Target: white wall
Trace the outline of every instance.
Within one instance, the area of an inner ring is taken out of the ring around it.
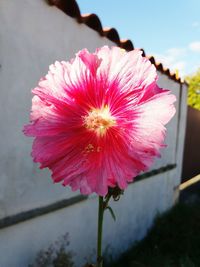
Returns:
[[[172,120],[168,123],[166,127],[167,129],[167,135],[165,141],[167,148],[168,149],[164,148],[161,150],[161,158],[156,159],[155,163],[152,167],[151,169],[160,168],[158,167],[164,166],[168,164],[175,164],[176,162],[176,150],[177,134],[178,116],[179,112],[178,111],[179,107],[180,95],[180,84],[172,80],[167,76],[163,74],[159,73],[159,78],[158,82],[159,86],[165,89],[170,89],[172,92],[176,97],[177,101],[175,102],[176,112]]]
[[[0,2],[0,23],[5,26],[0,28],[0,63],[2,66],[0,71],[1,89],[1,98],[0,113],[2,123],[0,141],[1,150],[0,157],[0,166],[1,172],[0,177],[0,218],[36,207],[42,204],[47,204],[63,198],[67,198],[72,196],[71,191],[59,185],[52,186],[49,170],[38,170],[38,166],[32,162],[30,155],[32,140],[26,137],[22,134],[23,125],[28,123],[31,105],[31,89],[36,86],[40,78],[46,74],[48,70],[48,66],[58,60],[69,60],[76,52],[85,47],[92,51],[105,44],[110,45],[114,45],[109,40],[101,37],[94,31],[82,24],[78,24],[75,20],[67,16],[57,8],[47,5],[45,1],[41,0],[14,0],[4,0]]]
[[[70,234],[70,245],[69,250],[75,253],[76,266],[80,267],[86,259],[94,258],[94,250],[96,246],[97,212],[97,204],[98,200],[95,196],[88,200],[59,211],[42,216],[30,221],[18,224],[15,226],[3,229],[0,234],[0,267],[26,267],[32,261],[34,261],[35,254],[41,249],[47,248],[49,244],[53,243],[57,238],[67,232]],[[110,203],[115,212],[117,219],[115,223],[109,213],[105,212],[103,248],[109,247],[109,251],[115,256],[124,251],[129,247],[134,240],[138,240],[145,236],[147,230],[151,225],[155,215],[169,208],[173,203],[174,192],[173,189],[175,172],[171,171],[136,183],[129,186],[125,193],[118,202]]]
[[[110,45],[114,44],[83,24],[79,24],[74,20],[55,7],[50,6],[43,0],[0,0],[0,88],[0,119],[1,123],[0,136],[0,219],[25,211],[47,205],[76,195],[67,188],[63,188],[60,184],[53,185],[48,170],[38,170],[38,166],[32,162],[30,155],[32,140],[22,134],[23,125],[28,123],[31,104],[31,88],[35,87],[40,77],[46,74],[49,65],[56,60],[68,60],[79,50],[86,47],[91,51],[105,44]],[[180,181],[180,174],[185,122],[185,101],[182,105],[181,125],[183,129],[177,140],[178,112],[168,126],[168,135],[166,141],[169,147],[162,152],[163,157],[157,160],[151,169],[159,168],[168,164],[178,163],[177,168],[163,174],[132,184],[125,193],[120,202],[112,204],[117,214],[117,222],[113,223],[110,218],[106,218],[105,244],[109,241],[111,246],[116,253],[126,249],[132,240],[132,235],[136,239],[142,238],[150,225],[156,213],[161,212],[173,205],[175,196],[174,189]],[[35,256],[36,252],[53,241],[60,235],[69,232],[71,241],[71,248],[76,254],[77,267],[85,256],[90,254],[95,246],[97,199],[93,197],[88,200],[64,209],[9,227],[0,230],[0,267],[25,267]],[[176,103],[177,109],[179,104],[180,84],[169,79],[166,75],[160,74],[159,84],[163,87],[171,89],[177,96],[178,102]],[[185,96],[186,87],[183,91]]]

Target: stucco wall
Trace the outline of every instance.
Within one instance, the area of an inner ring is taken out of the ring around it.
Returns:
[[[26,137],[22,134],[23,125],[29,121],[29,116],[31,104],[31,89],[35,87],[40,77],[46,74],[48,70],[48,66],[58,60],[69,60],[76,52],[85,47],[92,51],[105,44],[110,45],[114,45],[108,40],[101,37],[94,31],[82,24],[78,24],[75,20],[67,16],[57,8],[47,5],[45,1],[41,0],[36,0],[16,1],[6,0],[0,2],[0,19],[1,23],[0,36],[1,43],[0,54],[1,68],[0,72],[1,78],[1,102],[0,109],[2,124],[0,145],[1,143],[0,166],[1,171],[0,204],[0,218],[49,203],[59,199],[71,197],[72,195],[71,191],[59,185],[52,186],[52,180],[47,178],[51,174],[46,170],[38,170],[38,166],[32,162],[30,155],[32,140]]]
[[[72,206],[66,209],[62,209],[56,212],[41,216],[33,220],[18,224],[15,226],[3,229],[0,235],[0,259],[1,267],[26,267],[34,258],[39,249],[43,249],[56,240],[60,236],[67,232],[70,234],[70,245],[69,249],[75,254],[76,266],[80,267],[86,259],[94,258],[94,250],[96,245],[97,211],[97,198],[93,197],[88,200]],[[105,213],[104,230],[104,241],[103,239],[104,248],[109,248],[108,252],[112,252],[113,257],[126,250],[134,240],[140,240],[146,233],[147,229],[151,226],[153,219],[157,213],[167,209],[174,203],[174,193],[173,189],[175,172],[171,171],[136,183],[128,188],[120,201],[111,203],[112,208],[115,212],[117,219],[115,223],[109,213]]]
[[[22,131],[23,125],[27,123],[31,104],[31,95],[30,91],[37,83],[40,77],[46,73],[50,64],[57,60],[68,60],[79,50],[86,47],[91,51],[105,44],[112,46],[114,44],[83,24],[79,24],[73,19],[55,7],[50,7],[44,0],[0,0],[0,7],[0,36],[0,83],[1,87],[0,96],[0,118],[1,122],[0,139],[0,219],[1,219],[53,203],[57,201],[70,198],[79,193],[72,193],[69,188],[64,188],[59,184],[53,185],[48,170],[38,170],[38,166],[32,162],[30,155],[32,140],[23,136]],[[162,157],[155,162],[152,170],[171,164],[178,164],[176,168],[159,175],[132,184],[118,203],[113,205],[118,219],[115,225],[108,216],[105,223],[105,244],[109,242],[115,253],[122,251],[130,244],[133,235],[136,240],[142,238],[150,225],[156,213],[161,212],[173,205],[174,201],[176,188],[180,180],[180,173],[185,122],[185,118],[181,116],[185,109],[185,102],[183,102],[181,114],[179,113],[180,105],[180,96],[183,91],[178,83],[171,80],[165,75],[160,74],[159,83],[162,87],[171,89],[176,96],[178,101],[176,102],[177,112],[173,120],[169,123],[166,141],[169,147],[162,152]],[[95,246],[96,230],[96,210],[97,200],[93,195],[88,200],[60,210],[8,227],[3,227],[0,231],[0,267],[19,267],[26,266],[34,258],[37,251],[56,239],[60,235],[69,231],[71,242],[71,248],[76,254],[77,265],[86,256],[90,254]],[[177,138],[177,128],[182,126],[183,134]],[[83,240],[87,240],[82,248]]]

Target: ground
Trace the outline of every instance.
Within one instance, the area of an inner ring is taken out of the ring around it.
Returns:
[[[165,214],[157,218],[153,227],[145,239],[135,245],[115,262],[108,264],[109,267],[200,267],[200,182],[199,182],[181,191],[179,203],[171,210]]]

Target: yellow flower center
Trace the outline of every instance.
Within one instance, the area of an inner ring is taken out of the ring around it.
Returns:
[[[84,117],[84,124],[86,128],[92,131],[96,132],[97,135],[101,137],[105,134],[108,129],[113,126],[116,125],[116,121],[114,117],[112,116],[108,107],[109,106],[105,106],[99,109],[93,109],[89,112],[87,116]]]

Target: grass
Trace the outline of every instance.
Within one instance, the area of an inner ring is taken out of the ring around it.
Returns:
[[[128,251],[121,256],[118,261],[107,265],[107,267],[200,267],[200,202],[196,202],[194,203],[186,204],[182,203],[178,204],[171,210],[165,214],[157,218],[153,227],[145,239],[139,242]]]

